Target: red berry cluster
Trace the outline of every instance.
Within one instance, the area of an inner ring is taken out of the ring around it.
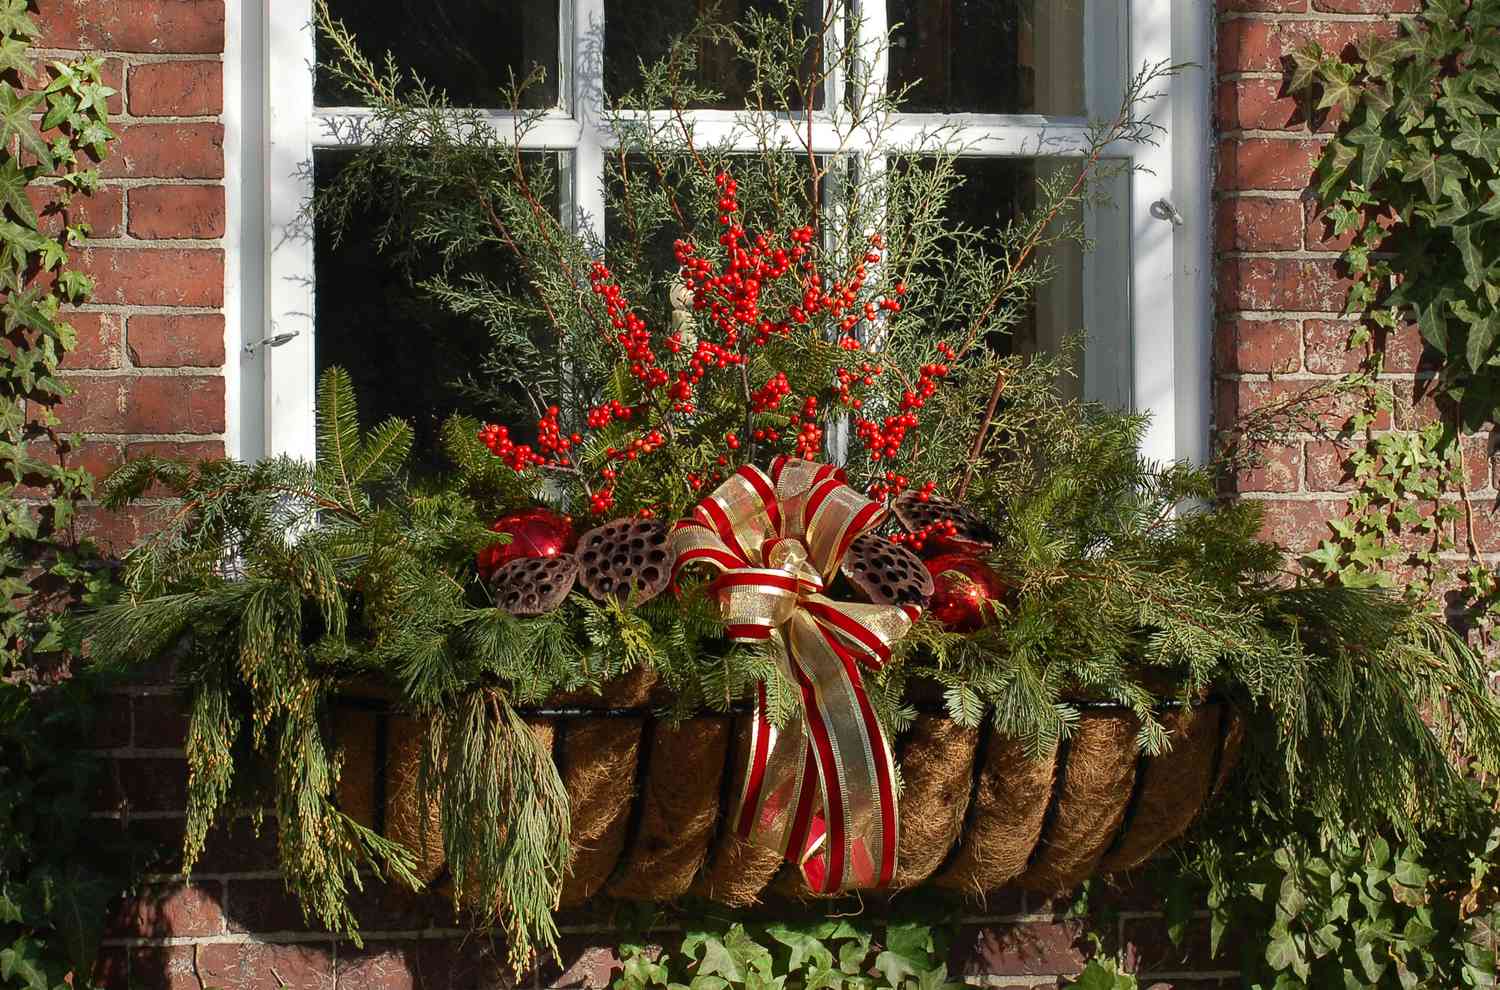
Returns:
[[[857,372],[841,367],[836,370],[837,383],[835,389],[840,403],[855,410],[860,410],[863,406],[863,400],[853,396],[853,389],[857,386],[862,385],[867,387],[873,385],[876,377],[883,373],[884,367],[867,362],[861,362]]]
[[[879,425],[872,420],[860,418],[855,420],[856,435],[864,442],[873,461],[894,459],[898,454],[907,434],[918,426],[920,421],[915,411],[924,407],[926,400],[936,393],[938,382],[949,374],[949,365],[945,363],[928,363],[919,368],[919,377],[915,387],[904,390],[899,414],[886,417]],[[943,341],[935,345],[941,357],[951,361],[955,355],[953,349]]]
[[[612,400],[608,403],[597,406],[589,410],[586,417],[586,425],[592,430],[597,430],[609,425],[614,420],[629,420],[633,414],[633,410],[617,400]]]
[[[785,373],[779,371],[759,389],[752,393],[751,398],[752,412],[759,413],[777,410],[783,399],[791,393],[791,388]]]
[[[608,266],[602,260],[593,262],[589,276],[593,292],[603,299],[612,327],[616,330],[615,341],[621,345],[630,364],[630,373],[648,393],[665,384],[668,379],[666,371],[659,367],[651,343],[651,335],[643,320],[634,313]]]
[[[520,472],[532,465],[545,464],[547,459],[536,453],[529,444],[514,444],[505,425],[487,424],[478,433],[478,437],[494,456],[501,458],[513,471]]]
[[[544,452],[555,455],[553,463],[568,467],[570,461],[566,452],[574,446],[582,442],[582,436],[576,432],[569,435],[562,433],[558,421],[560,411],[557,406],[550,406],[538,423],[538,434],[537,447]]]

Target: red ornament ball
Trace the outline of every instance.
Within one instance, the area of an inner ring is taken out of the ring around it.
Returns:
[[[929,612],[949,631],[967,633],[980,629],[986,621],[982,606],[984,602],[1000,599],[1010,589],[997,573],[980,559],[969,552],[958,551],[938,555],[923,561],[933,578],[934,590],[929,605]]]
[[[577,543],[572,519],[542,508],[531,508],[503,516],[492,524],[491,531],[510,534],[510,543],[492,545],[480,551],[475,559],[481,577],[487,582],[499,568],[514,560],[523,558],[554,557],[571,551]]]

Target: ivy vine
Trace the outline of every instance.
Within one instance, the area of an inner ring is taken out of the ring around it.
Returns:
[[[90,276],[70,266],[70,250],[90,235],[88,223],[73,220],[74,197],[95,191],[99,182],[98,164],[114,135],[109,127],[108,98],[116,93],[101,80],[101,57],[54,62],[39,85],[17,85],[34,71],[27,50],[38,34],[24,0],[0,0],[0,287],[3,328],[0,368],[0,679],[54,667],[66,651],[62,610],[100,588],[106,580],[91,549],[72,538],[76,508],[92,494],[92,478],[84,468],[69,465],[68,456],[79,444],[62,430],[54,409],[72,390],[59,372],[62,357],[77,345],[76,330],[61,316],[62,305],[87,302],[95,286]],[[44,205],[38,211],[28,192],[44,190]]]
[[[39,71],[30,52],[38,33],[24,0],[0,0],[0,344],[0,989],[43,990],[89,986],[109,903],[127,883],[133,854],[114,824],[93,819],[101,760],[84,750],[98,699],[96,675],[68,667],[76,645],[64,625],[66,610],[103,592],[111,577],[96,553],[73,534],[77,508],[92,495],[92,476],[68,461],[79,442],[64,431],[54,410],[72,392],[60,369],[63,358],[78,342],[62,307],[87,302],[95,287],[89,276],[71,265],[71,252],[90,235],[89,225],[74,218],[76,198],[93,192],[99,184],[99,165],[115,136],[109,126],[108,100],[116,92],[101,79],[102,58],[58,61]]]
[[[1306,559],[1314,572],[1345,584],[1402,584],[1422,598],[1455,577],[1470,617],[1486,633],[1500,605],[1495,573],[1481,559],[1469,526],[1474,510],[1465,477],[1463,436],[1494,421],[1500,405],[1500,0],[1430,0],[1419,14],[1402,22],[1396,37],[1364,37],[1349,62],[1311,42],[1292,52],[1288,91],[1303,101],[1312,121],[1338,112],[1343,121],[1318,162],[1312,182],[1331,234],[1350,239],[1340,258],[1353,282],[1345,312],[1363,317],[1351,332],[1349,347],[1365,352],[1360,385],[1364,407],[1339,434],[1352,448],[1344,467],[1355,486],[1346,517],[1331,522],[1332,534]],[[1398,406],[1380,376],[1389,337],[1415,324],[1436,376],[1418,375],[1418,388],[1436,398],[1443,413],[1440,421],[1396,430],[1375,430],[1379,416],[1394,416]],[[1453,531],[1462,538],[1470,562],[1455,574],[1443,556],[1457,546]]]

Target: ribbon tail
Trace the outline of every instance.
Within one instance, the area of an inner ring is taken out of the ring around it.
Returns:
[[[807,772],[809,764],[804,718],[801,711],[794,711],[779,728],[769,717],[766,687],[763,683],[757,687],[755,712],[752,718],[750,747],[744,782],[735,821],[735,832],[742,839],[774,850],[791,858],[805,826],[806,809],[810,806],[816,776]],[[779,664],[784,674],[791,680],[791,666],[782,636],[777,631],[775,638],[782,648],[777,651]]]
[[[790,623],[788,632],[793,676],[803,695],[807,737],[817,771],[825,832],[820,892],[833,892],[853,887],[887,886],[895,874],[899,825],[893,754],[864,691],[856,658],[835,635],[826,633],[811,616],[799,610]]]

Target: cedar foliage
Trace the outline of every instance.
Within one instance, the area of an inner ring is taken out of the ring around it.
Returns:
[[[942,332],[958,342],[952,373],[927,403],[916,438],[888,463],[850,443],[847,468],[856,487],[882,484],[887,469],[962,497],[1001,533],[989,560],[1015,589],[972,637],[920,622],[867,685],[881,721],[895,734],[914,716],[905,688],[918,678],[938,681],[950,716],[969,725],[985,719],[1041,752],[1068,735],[1083,701],[1120,703],[1141,715],[1140,749],[1154,754],[1172,744],[1155,714],[1162,702],[1219,694],[1236,702],[1256,726],[1249,779],[1260,802],[1312,812],[1327,833],[1385,823],[1406,834],[1473,811],[1449,754],[1464,751],[1485,771],[1500,772],[1500,710],[1485,689],[1481,659],[1435,618],[1379,591],[1299,585],[1260,533],[1256,506],[1216,502],[1213,472],[1141,458],[1142,417],[1064,397],[1077,350],[1052,357],[1006,355],[990,346],[1026,319],[1031,294],[1051,274],[1041,249],[1081,234],[1076,212],[1090,204],[1107,144],[1150,139],[1155,127],[1139,113],[1162,66],[1134,78],[1116,119],[1095,126],[1081,170],[1040,180],[1035,209],[996,231],[945,224],[941,210],[959,181],[953,147],[899,149],[883,176],[838,175],[845,166],[783,145],[759,115],[744,119],[763,139],[749,156],[698,145],[678,109],[711,96],[690,80],[704,31],[733,40],[753,70],[752,108],[808,106],[809,80],[790,69],[822,35],[754,15],[746,24],[690,31],[610,112],[625,151],[610,166],[609,199],[624,228],[605,256],[649,326],[672,327],[671,272],[655,252],[666,234],[710,243],[717,172],[729,168],[740,179],[749,229],[785,230],[814,216],[826,235],[813,251],[821,270],[840,270],[865,250],[867,225],[889,231],[879,284],[907,283],[909,304],[871,330],[864,347],[894,371],[863,395],[871,411],[892,412]],[[354,933],[346,896],[367,868],[414,884],[411,853],[355,823],[336,806],[340,756],[327,728],[332,697],[373,679],[431,726],[423,785],[437,801],[456,896],[506,932],[517,966],[556,938],[551,916],[567,861],[568,806],[556,771],[517,711],[558,691],[592,690],[638,665],[650,665],[675,697],[669,716],[739,703],[763,680],[778,718],[795,702],[770,656],[722,643],[713,605],[696,585],[638,607],[598,604],[579,591],[549,615],[517,620],[499,611],[472,566],[475,553],[500,538],[486,524],[502,511],[540,501],[583,516],[592,475],[638,423],[590,433],[571,470],[511,470],[476,441],[477,421],[457,416],[442,431],[452,473],[414,481],[402,469],[412,434],[397,420],[361,434],[348,376],[333,369],[320,382],[317,464],[132,461],[105,486],[112,506],[163,485],[183,498],[178,515],[126,559],[121,597],[89,617],[88,632],[101,663],[129,667],[175,651],[192,700],[188,867],[213,820],[235,802],[274,807],[286,881],[325,925]],[[313,212],[326,223],[369,197],[388,208],[384,247],[436,244],[454,266],[417,289],[490,328],[496,347],[485,372],[492,396],[533,417],[554,403],[572,414],[611,398],[643,407],[674,439],[642,469],[622,471],[614,514],[648,508],[673,519],[700,498],[728,432],[744,437],[730,464],[769,459],[774,445],[756,444],[752,428],[787,424],[747,415],[747,390],[784,369],[796,394],[830,398],[834,370],[851,359],[828,335],[810,331],[774,339],[737,375],[706,379],[698,414],[676,419],[626,375],[583,275],[599,249],[542,206],[556,176],[500,138],[480,116],[367,60],[324,10],[323,27],[343,55],[332,70],[374,107],[371,143]],[[527,273],[521,294],[490,282],[468,261],[487,252],[513,252]],[[880,126],[900,96],[829,110],[839,134]],[[823,51],[820,62],[858,76],[870,52]],[[820,422],[837,437],[848,413],[825,400]],[[843,196],[822,196],[831,178],[842,178]]]

